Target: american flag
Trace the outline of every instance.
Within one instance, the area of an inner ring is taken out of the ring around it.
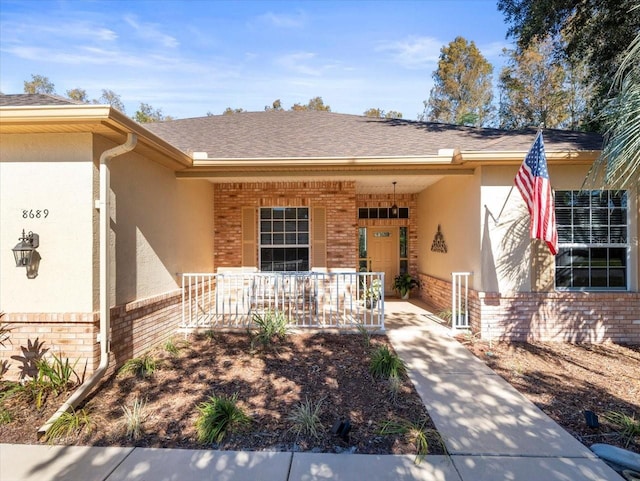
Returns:
[[[531,217],[530,224],[530,237],[545,240],[552,254],[556,255],[558,251],[558,240],[553,196],[549,179],[542,132],[540,131],[536,137],[521,166],[515,178],[515,183],[527,205]]]

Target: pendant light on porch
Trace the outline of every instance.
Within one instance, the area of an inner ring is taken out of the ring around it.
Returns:
[[[393,218],[397,218],[398,216],[398,207],[396,203],[395,197],[396,191],[396,181],[392,181],[393,187],[393,204],[391,208],[391,213],[390,217]]]

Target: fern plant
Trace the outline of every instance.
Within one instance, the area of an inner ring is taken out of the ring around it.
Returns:
[[[220,443],[227,434],[250,424],[251,420],[237,404],[237,393],[230,397],[222,396],[211,396],[208,401],[201,403],[197,408],[200,413],[196,421],[197,438],[200,443]]]

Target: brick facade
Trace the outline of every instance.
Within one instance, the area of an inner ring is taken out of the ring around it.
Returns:
[[[408,227],[408,255],[409,273],[413,276],[417,276],[418,253],[417,215],[417,195],[413,194],[404,194],[400,195],[396,195],[396,204],[400,207],[409,207],[409,219],[358,219],[358,227],[379,226],[404,226]],[[358,208],[365,208],[388,207],[392,204],[394,198],[390,195],[382,194],[358,194],[356,197],[356,218]],[[356,259],[358,256],[358,246],[356,242]],[[358,237],[358,232],[356,228],[355,236],[357,242]]]
[[[76,371],[80,376],[83,372],[87,378],[99,366],[100,346],[97,340],[99,332],[99,313],[7,313],[1,320],[11,328],[10,339],[0,350],[0,362],[8,361],[9,369],[5,377],[9,379],[18,379],[20,371],[21,362],[10,357],[22,355],[21,347],[27,347],[29,341],[34,342],[36,337],[40,343],[44,342],[43,348],[60,357],[69,359],[72,364],[77,360]],[[140,355],[153,346],[165,340],[176,332],[181,314],[181,290],[111,308],[111,370],[121,366],[126,360]]]
[[[353,233],[357,231],[355,181],[344,182],[314,181],[310,182],[274,182],[214,184],[214,231],[215,239],[214,270],[223,267],[242,267],[242,207],[325,207],[327,223],[326,227],[327,239],[327,268],[356,268],[357,238]]]
[[[525,292],[503,295],[496,293],[484,293],[469,289],[469,313],[472,332],[480,332],[482,338],[521,341],[531,340],[546,341],[639,343],[640,343],[640,293],[628,292]],[[433,307],[436,312],[451,308],[451,282],[420,273],[420,298]]]

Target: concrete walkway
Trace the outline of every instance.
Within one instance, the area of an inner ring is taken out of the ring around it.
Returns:
[[[428,456],[417,466],[413,456],[385,456],[342,454],[270,452],[240,452],[197,450],[14,445],[0,444],[0,481],[323,481],[503,481],[621,481],[622,478],[449,336],[449,332],[429,319],[429,312],[419,305],[400,301],[387,301],[385,305],[388,333],[397,351],[407,364],[412,379],[448,449],[450,456]]]

